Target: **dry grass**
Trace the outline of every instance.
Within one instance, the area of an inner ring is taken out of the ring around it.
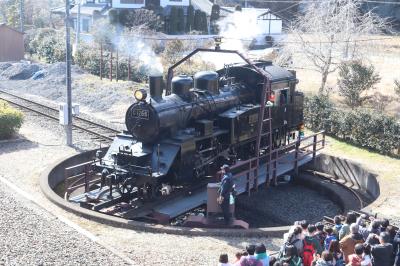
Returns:
[[[347,143],[330,137],[326,137],[327,143],[324,153],[331,154],[329,155],[337,156],[355,161],[361,164],[365,167],[376,173],[386,181],[392,181],[399,182],[400,172],[400,159],[398,159],[372,152],[366,149],[361,148],[351,145]]]

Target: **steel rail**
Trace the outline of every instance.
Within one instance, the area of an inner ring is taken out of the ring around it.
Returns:
[[[11,93],[1,90],[0,89],[0,99],[10,103],[11,104],[34,113],[36,113],[51,119],[58,121],[59,119],[58,113],[58,109],[50,107]],[[73,124],[73,128],[81,130],[97,137],[103,139],[107,141],[112,141],[114,137],[110,137],[110,134],[115,134],[121,132],[117,130],[94,122],[83,118],[74,117],[74,121],[81,124]],[[28,106],[9,99],[1,96],[1,94],[4,94],[26,102],[34,106],[35,107]],[[91,129],[86,128],[88,127],[97,128],[101,130],[105,130],[109,132],[104,133],[100,133]],[[45,112],[46,111],[35,109],[34,107],[40,108],[44,109],[53,113],[53,115]]]

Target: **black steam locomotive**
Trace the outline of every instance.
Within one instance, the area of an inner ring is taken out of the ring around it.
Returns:
[[[193,76],[181,75],[173,77],[171,83],[172,92],[167,97],[163,91],[164,84],[161,76],[149,77],[150,95],[143,89],[135,91],[134,95],[136,100],[126,112],[126,123],[127,131],[117,135],[105,155],[96,165],[97,172],[101,172],[104,182],[113,185],[122,195],[147,199],[151,199],[169,194],[173,187],[199,183],[214,175],[221,165],[225,163],[232,164],[239,160],[245,160],[254,155],[256,142],[258,120],[264,77],[247,64],[233,64],[215,72],[211,71],[198,72]],[[273,93],[269,97],[272,115],[272,147],[279,147],[295,137],[295,133],[303,121],[303,94],[296,91],[297,80],[295,73],[265,61],[254,63],[258,68],[269,74]],[[270,139],[260,139],[264,143],[268,143]]]

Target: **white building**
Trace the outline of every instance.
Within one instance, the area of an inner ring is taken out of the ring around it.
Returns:
[[[76,5],[71,9],[70,13],[73,20],[73,26],[75,30],[77,29],[78,13],[80,13],[80,31],[84,33],[90,31],[93,24],[94,20],[100,17],[105,17],[104,13],[112,6],[109,0],[82,0],[80,6]]]
[[[190,0],[112,0],[111,3],[112,8],[121,9],[133,9],[145,7],[148,4],[153,4],[156,6],[166,7],[169,6],[189,6],[190,2]]]
[[[78,13],[80,13],[80,31],[84,33],[90,31],[94,21],[95,20],[100,17],[106,17],[110,9],[122,10],[143,8],[149,5],[160,6],[167,9],[173,6],[189,7],[190,3],[190,0],[81,0],[80,9],[78,5],[76,5],[71,9],[70,13],[73,20],[73,26],[75,30],[77,27]],[[55,10],[52,12],[59,13],[60,10]]]

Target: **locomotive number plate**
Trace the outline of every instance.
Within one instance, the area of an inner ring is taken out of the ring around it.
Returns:
[[[133,111],[132,109],[132,116],[133,116],[139,119],[149,120],[149,110],[138,109],[134,109]]]

